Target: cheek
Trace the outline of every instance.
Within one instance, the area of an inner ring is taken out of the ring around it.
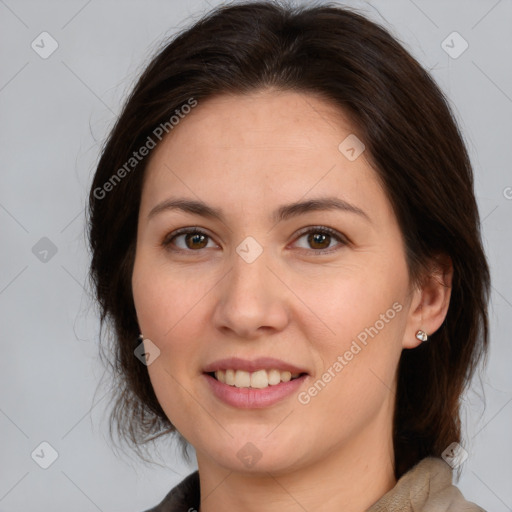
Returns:
[[[345,345],[362,333],[363,342],[365,329],[374,326],[377,322],[377,329],[387,334],[401,326],[401,319],[406,313],[399,314],[398,308],[405,312],[404,299],[408,284],[408,275],[405,263],[397,259],[395,264],[386,263],[379,255],[355,255],[341,265],[317,270],[313,273],[303,272],[290,274],[287,284],[294,293],[294,297],[284,299],[293,301],[302,312],[295,310],[295,320],[300,319],[312,339],[321,340],[322,350],[342,350]]]
[[[199,320],[202,307],[201,301],[211,287],[206,279],[191,279],[192,274],[170,270],[169,266],[153,259],[147,258],[141,253],[140,258],[135,262],[132,283],[133,295],[141,332],[157,346],[160,351],[159,357],[147,368],[158,398],[165,401],[166,395],[180,395],[179,385],[197,374],[199,349],[198,345],[204,335],[204,322]]]
[[[198,417],[201,411],[196,410],[197,405],[191,395],[193,391],[192,379],[196,376],[198,365],[197,360],[198,348],[202,327],[199,322],[195,321],[194,308],[199,306],[197,294],[203,292],[188,281],[184,280],[153,262],[146,264],[141,257],[134,267],[132,283],[134,300],[141,332],[157,346],[160,352],[158,357],[147,368],[154,392],[167,417],[180,432],[190,432],[190,417]]]
[[[135,262],[132,280],[132,287],[135,306],[140,326],[146,337],[152,336],[157,340],[163,341],[171,336],[173,332],[180,329],[184,323],[190,326],[194,308],[199,306],[198,299],[207,292],[208,288],[204,280],[194,282],[192,275],[184,277],[184,272],[173,271],[169,266],[155,258],[146,257],[142,252]]]
[[[301,396],[299,402],[310,408],[310,414],[303,415],[304,427],[314,431],[317,427],[319,414],[328,436],[348,438],[361,430],[383,411],[390,411],[393,405],[396,371],[401,352],[400,340],[403,333],[404,325],[405,308],[397,302],[392,303],[381,298],[383,307],[374,307],[373,311],[368,307],[351,310],[347,305],[344,310],[347,315],[346,320],[340,319],[336,327],[336,335],[331,343],[324,340],[318,340],[318,350],[321,355],[319,370]]]
[[[367,259],[364,266],[353,265],[348,272],[333,273],[321,292],[318,287],[300,291],[310,304],[315,304],[314,309],[321,321],[316,318],[315,323],[327,326],[322,336],[320,332],[313,334],[313,329],[309,330],[309,339],[313,341],[320,360],[315,380],[328,381],[325,386],[320,382],[316,387],[321,390],[315,400],[332,413],[334,424],[339,424],[335,417],[350,412],[352,418],[367,419],[380,405],[393,387],[396,370],[402,349],[402,338],[406,323],[406,309],[405,298],[408,282],[406,263],[396,259],[394,266],[382,261],[372,263]],[[311,395],[315,395],[316,390],[311,388]]]

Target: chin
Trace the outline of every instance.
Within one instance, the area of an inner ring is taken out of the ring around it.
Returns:
[[[230,439],[222,443],[215,443],[203,450],[215,463],[229,471],[247,474],[259,474],[268,476],[268,473],[277,474],[285,474],[297,468],[301,456],[296,447],[301,444],[288,435],[270,440],[267,436],[273,430],[266,425],[263,429],[259,426],[257,434],[244,436],[238,436],[234,439]]]

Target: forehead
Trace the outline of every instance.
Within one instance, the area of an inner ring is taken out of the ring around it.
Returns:
[[[306,197],[332,195],[361,202],[371,209],[378,206],[389,208],[375,172],[365,157],[365,151],[353,161],[343,153],[344,140],[357,141],[354,127],[341,109],[314,94],[284,91],[266,90],[246,95],[221,95],[201,102],[175,126],[152,153],[146,172],[142,203],[153,203],[163,200],[169,194],[193,197],[220,205],[226,203],[260,207],[267,202],[293,202]]]
[[[169,138],[181,138],[190,135],[189,130],[201,134],[203,144],[222,145],[231,149],[253,147],[260,147],[263,143],[267,149],[278,149],[285,146],[300,149],[317,149],[335,144],[340,134],[340,130],[352,133],[354,129],[345,113],[337,106],[312,93],[267,89],[242,95],[224,94],[203,100],[186,119],[187,129],[176,130],[171,133]]]

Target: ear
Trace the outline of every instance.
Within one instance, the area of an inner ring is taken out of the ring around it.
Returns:
[[[415,337],[418,330],[422,330],[429,336],[436,332],[442,324],[446,316],[448,310],[452,288],[453,266],[451,259],[448,255],[443,254],[436,257],[431,262],[429,271],[422,280],[422,284],[417,286],[413,292],[406,329],[404,335],[403,348],[414,348],[423,343]]]

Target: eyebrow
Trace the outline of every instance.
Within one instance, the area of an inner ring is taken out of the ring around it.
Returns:
[[[357,214],[371,223],[371,220],[367,213],[358,207],[346,201],[336,197],[323,197],[300,202],[283,205],[276,209],[271,216],[271,220],[276,223],[304,214],[315,211],[322,211],[337,210]],[[184,198],[170,198],[156,205],[148,214],[148,220],[160,213],[166,211],[179,210],[188,213],[199,215],[207,218],[216,219],[224,223],[225,219],[221,209],[213,207],[201,201]]]

